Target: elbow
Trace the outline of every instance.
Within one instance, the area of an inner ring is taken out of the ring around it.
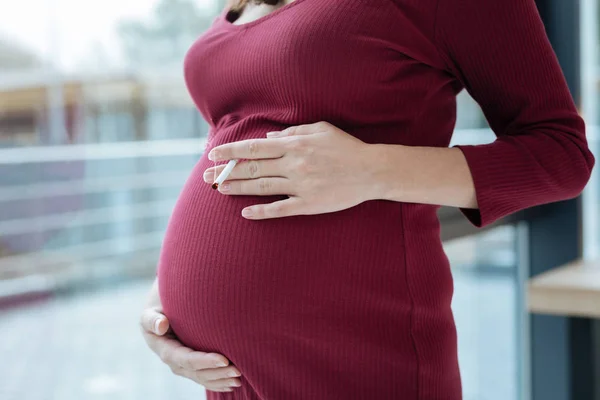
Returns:
[[[589,181],[595,164],[595,157],[587,146],[581,149],[581,156],[574,162],[570,178],[565,181],[563,187],[563,191],[565,195],[565,199],[575,198],[581,194]]]

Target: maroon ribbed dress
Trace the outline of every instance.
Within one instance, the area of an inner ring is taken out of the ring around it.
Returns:
[[[325,120],[368,143],[448,147],[455,122],[457,92],[465,87],[481,106],[498,138],[492,145],[462,146],[474,179],[480,210],[463,210],[475,225],[482,226],[523,208],[576,196],[587,182],[594,160],[587,147],[584,129],[542,25],[533,0],[297,0],[263,18],[241,26],[232,24],[225,11],[191,48],[185,61],[185,78],[194,101],[210,125],[210,147],[233,141],[264,137],[267,131]],[[175,207],[166,234],[158,272],[161,299],[173,329],[184,344],[198,350],[221,353],[240,369],[242,386],[229,393],[208,392],[208,399],[271,400],[431,400],[459,400],[461,396],[456,333],[451,307],[453,284],[448,260],[442,249],[436,206],[373,200],[337,213],[257,221],[241,218],[242,208],[281,197],[223,196],[202,181],[203,172],[212,165],[205,152],[192,172]]]

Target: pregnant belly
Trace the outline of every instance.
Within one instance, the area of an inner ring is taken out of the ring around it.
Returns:
[[[407,324],[410,318],[410,300],[407,288],[404,260],[405,256],[400,204],[381,201],[368,202],[342,212],[313,216],[301,216],[261,221],[250,221],[241,217],[241,210],[248,205],[273,201],[279,198],[223,196],[201,180],[204,170],[212,164],[203,157],[192,172],[174,209],[165,237],[159,265],[159,288],[165,312],[175,333],[184,344],[198,350],[219,352],[234,361],[248,352],[248,347],[259,348],[267,342],[269,350],[278,351],[277,343],[288,342],[300,346],[309,342],[320,341],[331,349],[340,335],[351,336],[358,341],[363,336],[378,343],[397,342],[400,336],[408,335]]]

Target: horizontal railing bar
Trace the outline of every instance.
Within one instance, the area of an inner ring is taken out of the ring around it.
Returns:
[[[158,188],[163,187],[182,185],[190,172],[188,171],[164,172],[156,172],[118,176],[101,177],[88,179],[56,182],[48,182],[25,185],[18,185],[2,188],[0,188],[0,202],[7,201],[44,198],[60,196],[95,193],[102,193],[126,189]]]
[[[41,274],[33,274],[31,275],[16,278],[12,278],[5,280],[0,280],[0,299],[26,294],[39,293],[45,293],[54,289],[55,285],[55,277]]]
[[[14,219],[0,222],[0,235],[15,235],[27,233],[34,233],[47,231],[53,229],[65,229],[90,225],[124,221],[150,217],[169,216],[176,201],[176,199],[168,200],[127,204],[69,212],[38,217]],[[126,218],[123,218],[122,214],[114,211],[126,209],[127,213]]]
[[[89,275],[83,271],[73,272],[75,271],[68,270],[57,273],[55,272],[50,273],[38,272],[15,278],[10,278],[6,280],[0,280],[0,299],[13,296],[25,295],[35,293],[48,293],[53,291],[67,288],[80,287],[94,282],[90,280]],[[151,263],[155,269],[156,264],[157,254],[144,252],[127,261],[125,268],[126,274],[140,276],[150,277],[154,270],[147,266]],[[113,267],[113,263],[109,261],[103,261],[96,259],[88,263],[91,267],[89,268],[96,277],[99,271],[114,276],[115,272],[105,267]]]
[[[20,272],[32,270],[38,270],[52,265],[85,261],[88,258],[94,258],[104,256],[111,256],[129,253],[136,251],[149,249],[154,247],[159,248],[165,233],[161,230],[127,237],[132,239],[127,249],[123,250],[118,248],[119,246],[126,237],[119,237],[98,241],[71,246],[67,246],[56,250],[46,250],[0,258],[0,272],[4,273],[17,270]],[[109,252],[108,249],[117,250]]]
[[[17,164],[59,162],[87,160],[107,160],[127,158],[180,155],[201,154],[205,147],[207,138],[201,138],[160,140],[88,144],[79,144],[52,146],[44,146],[9,148],[0,149],[0,166]]]

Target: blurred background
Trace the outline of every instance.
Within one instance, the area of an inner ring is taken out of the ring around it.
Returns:
[[[191,42],[208,27],[225,4],[222,0],[107,0],[99,2],[68,0],[0,0],[0,400],[158,399],[204,399],[202,388],[175,376],[144,345],[138,329],[139,314],[152,280],[165,226],[184,180],[203,150],[208,127],[191,102],[182,79],[182,59]],[[516,215],[484,231],[476,231],[453,209],[442,209],[443,235],[455,278],[454,310],[459,336],[459,348],[465,400],[595,399],[599,392],[593,384],[582,390],[580,369],[574,371],[573,328],[580,318],[531,316],[526,308],[529,277],[575,259],[594,260],[600,244],[599,185],[595,174],[582,198]],[[597,158],[600,69],[597,56],[600,39],[597,0],[541,0],[538,4],[574,95],[588,124],[588,138]],[[478,106],[465,94],[460,94],[458,126],[452,143],[483,143],[495,140]],[[588,324],[579,333],[594,335],[594,327]]]

